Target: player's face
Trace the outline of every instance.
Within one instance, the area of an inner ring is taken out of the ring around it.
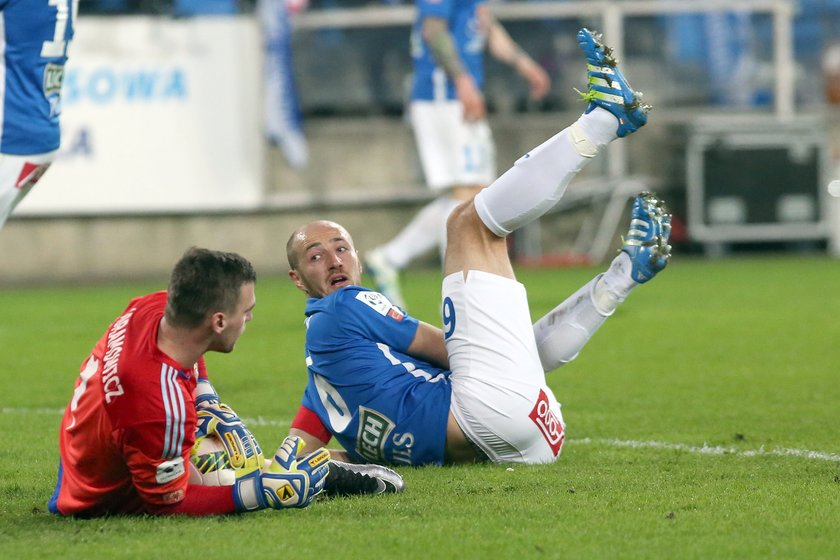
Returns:
[[[227,353],[232,351],[237,341],[244,331],[248,322],[253,319],[253,310],[256,304],[254,283],[246,283],[241,286],[239,300],[236,306],[232,312],[224,314],[224,324],[219,331],[216,342],[211,349],[220,352]]]
[[[297,268],[288,273],[297,286],[309,296],[317,298],[323,297],[343,287],[353,285],[361,285],[361,267],[358,255],[348,232],[340,225],[330,222],[315,222],[302,229],[296,236],[294,243],[294,249],[297,256]]]

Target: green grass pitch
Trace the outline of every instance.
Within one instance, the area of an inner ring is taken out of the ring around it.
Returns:
[[[314,558],[840,558],[840,262],[823,258],[760,258],[706,261],[677,258],[663,275],[637,290],[605,325],[576,361],[548,375],[550,384],[563,405],[568,441],[557,464],[537,467],[483,465],[453,468],[401,468],[407,486],[403,495],[318,501],[305,510],[203,519],[173,518],[115,518],[83,521],[53,517],[45,509],[54,484],[60,411],[69,401],[79,365],[96,340],[132,296],[163,287],[165,281],[132,285],[0,290],[0,368],[0,417],[4,437],[0,450],[0,549],[4,558],[306,557]],[[248,420],[266,450],[282,440],[304,387],[302,297],[285,278],[259,278],[256,314],[232,355],[208,355],[211,374],[223,398]],[[594,269],[519,270],[519,277],[528,288],[534,319],[547,311],[598,272]],[[414,271],[404,277],[409,309],[420,318],[437,324],[439,281],[434,271]]]

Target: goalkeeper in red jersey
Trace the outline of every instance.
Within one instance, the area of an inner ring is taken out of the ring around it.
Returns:
[[[60,458],[57,486],[48,506],[51,512],[64,515],[151,514],[213,515],[270,508],[306,507],[325,486],[330,462],[329,452],[322,448],[298,457],[302,445],[298,438],[288,437],[266,467],[259,444],[234,412],[221,402],[209,382],[203,356],[208,351],[230,353],[254,314],[256,274],[250,262],[236,254],[192,248],[179,260],[172,273],[168,290],[135,298],[107,330],[82,365],[73,396],[62,419],[59,438]],[[190,451],[196,438],[211,433],[219,434],[238,474],[234,486],[204,486],[189,484]]]

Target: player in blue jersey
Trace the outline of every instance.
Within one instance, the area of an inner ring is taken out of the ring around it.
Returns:
[[[379,293],[360,287],[361,265],[349,232],[329,220],[312,222],[295,231],[286,245],[292,281],[309,296],[306,308],[306,359],[309,381],[291,431],[316,449],[335,436],[351,460],[395,464],[439,464],[478,461],[544,463],[557,460],[565,437],[560,405],[546,382],[545,373],[574,359],[583,346],[635,287],[651,279],[666,266],[669,256],[670,216],[656,196],[645,192],[634,200],[631,225],[620,253],[606,270],[532,325],[524,286],[516,282],[505,240],[507,234],[534,220],[554,206],[571,179],[611,141],[632,133],[647,122],[647,109],[619,71],[609,49],[584,28],[577,39],[587,59],[589,79],[586,110],[576,122],[519,159],[512,168],[469,201],[457,207],[449,218],[442,295],[443,330],[416,320]]]
[[[46,171],[55,157],[60,143],[59,119],[61,111],[61,89],[69,44],[73,37],[79,0],[0,0],[0,130],[0,229],[13,210]]]
[[[482,91],[484,79],[484,53],[487,49],[495,58],[512,66],[528,82],[532,99],[541,99],[549,92],[550,81],[546,72],[523,51],[493,16],[484,0],[417,0],[417,15],[411,38],[414,72],[409,113],[427,185],[438,194],[394,239],[370,252],[365,261],[378,290],[403,307],[397,273],[414,259],[437,246],[444,253],[446,218],[456,205],[469,199],[496,177],[495,148],[486,117],[486,107]]]

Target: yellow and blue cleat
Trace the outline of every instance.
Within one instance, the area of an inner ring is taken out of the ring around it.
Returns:
[[[647,123],[647,114],[651,107],[642,103],[642,92],[635,92],[617,67],[617,62],[612,53],[612,49],[601,42],[601,35],[584,28],[577,33],[577,41],[587,60],[588,86],[587,94],[580,92],[584,100],[589,103],[585,112],[589,113],[596,107],[600,107],[612,113],[619,121],[617,136],[623,137],[634,132]]]
[[[631,277],[635,282],[644,283],[650,280],[659,272],[666,267],[671,254],[671,248],[669,241],[671,230],[671,216],[664,203],[654,193],[644,192],[635,197],[631,213],[631,222],[627,235],[622,238],[622,251],[628,254],[632,263],[631,272]]]

